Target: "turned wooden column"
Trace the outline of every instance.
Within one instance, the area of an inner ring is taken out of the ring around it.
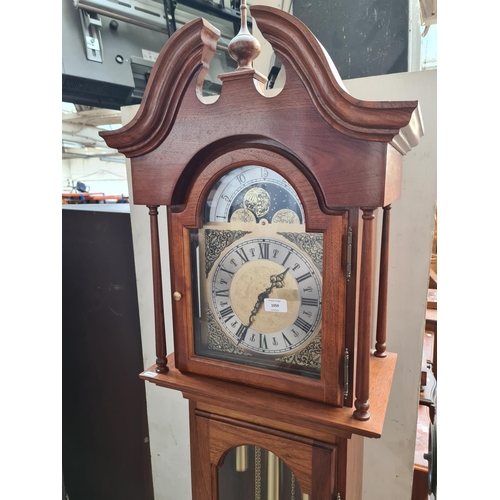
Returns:
[[[153,283],[154,304],[155,326],[156,360],[156,372],[161,373],[165,373],[170,369],[167,365],[166,341],[164,315],[162,286],[160,249],[158,225],[158,205],[147,205],[149,209],[150,221],[152,261]]]
[[[390,216],[391,205],[387,205],[383,210],[383,219],[381,243],[380,269],[379,276],[379,283],[378,306],[377,319],[376,342],[374,355],[377,357],[386,357],[386,336],[387,314],[388,277],[389,255],[389,238]]]
[[[369,407],[369,374],[371,323],[373,258],[374,208],[362,208],[363,213],[362,218],[363,222],[361,260],[360,281],[359,313],[357,364],[356,392],[355,409],[353,416],[358,420],[366,420],[370,418]]]

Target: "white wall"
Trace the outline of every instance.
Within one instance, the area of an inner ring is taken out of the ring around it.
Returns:
[[[421,362],[434,214],[437,195],[437,71],[418,72],[387,75],[344,81],[345,86],[354,97],[367,100],[419,100],[425,129],[425,134],[419,145],[403,158],[402,199],[392,204],[391,215],[387,339],[388,350],[399,354],[382,437],[378,440],[365,440],[363,500],[410,500],[413,469]]]

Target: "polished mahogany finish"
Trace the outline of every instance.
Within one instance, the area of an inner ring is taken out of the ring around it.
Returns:
[[[346,279],[344,274],[345,262],[345,234],[347,230],[348,214],[347,210],[321,210],[316,194],[300,165],[293,157],[287,158],[273,151],[267,151],[260,148],[243,147],[221,155],[210,162],[211,157],[202,163],[203,169],[187,194],[183,206],[169,208],[168,213],[171,274],[172,278],[172,289],[178,291],[184,298],[172,303],[174,315],[174,331],[176,366],[182,371],[207,375],[226,380],[282,392],[339,406],[343,406],[343,379],[337,368],[342,365],[344,349]],[[295,186],[301,186],[299,191],[306,215],[306,228],[308,232],[323,231],[324,251],[323,260],[328,264],[328,279],[323,279],[323,303],[322,322],[323,326],[321,376],[320,380],[273,372],[265,369],[230,363],[223,363],[219,360],[201,357],[195,354],[194,337],[191,269],[189,259],[190,249],[188,228],[201,228],[201,213],[206,193],[218,176],[233,165],[255,164],[270,169],[275,168]],[[184,268],[189,269],[185,274],[177,271]]]
[[[218,468],[231,448],[247,444],[269,447],[289,465],[312,500],[327,500],[340,493],[342,500],[361,499],[362,437],[380,437],[397,356],[386,351],[386,326],[389,208],[401,195],[402,157],[417,145],[424,131],[417,101],[377,102],[358,100],[347,92],[330,58],[312,33],[297,18],[275,8],[251,6],[252,17],[286,69],[286,84],[272,99],[265,93],[266,78],[252,68],[252,60],[260,50],[245,26],[246,3],[242,1],[242,28],[230,45],[230,54],[239,62],[237,71],[221,75],[221,95],[209,105],[202,96],[203,84],[220,32],[202,19],[193,20],[174,33],[161,52],[151,74],[139,111],[133,120],[119,130],[100,132],[107,144],[130,158],[134,204],[150,206],[154,272],[157,365],[141,375],[144,380],[182,392],[190,402],[190,422],[193,496],[194,500],[218,499]],[[190,231],[203,229],[202,211],[209,192],[220,177],[236,167],[256,165],[278,172],[298,194],[304,210],[306,231],[323,235],[321,350],[321,373],[317,379],[201,355],[195,350],[193,310],[197,296]],[[156,208],[167,206],[174,338],[174,352],[166,359]],[[375,236],[375,211],[384,206],[384,215],[376,350],[371,350],[372,313]]]
[[[319,403],[238,384],[212,379],[198,375],[180,372],[175,365],[174,354],[169,355],[170,372],[161,374],[155,373],[154,366],[140,374],[140,378],[159,386],[180,391],[190,404],[191,463],[193,482],[193,500],[217,499],[213,492],[217,490],[217,476],[214,469],[223,462],[225,454],[232,448],[246,444],[261,445],[282,457],[300,478],[302,487],[327,488],[322,494],[309,498],[320,500],[331,500],[330,489],[346,500],[361,500],[363,449],[363,438],[377,438],[381,437],[397,356],[393,353],[388,353],[385,359],[370,357],[370,393],[373,397],[372,418],[366,421],[357,421],[349,408],[337,408]],[[325,476],[325,470],[330,470],[330,474]]]
[[[372,299],[373,249],[374,241],[373,236],[374,230],[373,228],[374,212],[373,208],[362,208],[363,229],[360,280],[359,315],[356,390],[356,396],[354,417],[359,420],[366,420],[370,418],[368,410],[370,406],[368,399],[369,397],[369,382],[370,372],[369,368],[370,348],[371,318]]]
[[[162,285],[161,274],[161,262],[158,225],[158,206],[154,206],[148,205],[150,218],[151,245],[152,259],[154,303],[155,323],[156,357],[157,366],[156,371],[161,373],[168,372],[165,328]]]
[[[252,70],[241,70],[232,74],[234,78],[224,80],[221,96],[214,104],[205,104],[199,96],[199,89],[216,46],[217,30],[201,19],[190,22],[172,36],[161,53],[154,67],[140,108],[135,118],[120,130],[99,132],[109,145],[132,159],[132,176],[135,204],[177,205],[183,200],[173,196],[175,188],[186,187],[199,167],[199,158],[236,149],[242,144],[253,143],[268,149],[273,147],[290,152],[300,159],[315,180],[321,202],[328,208],[347,206],[385,206],[399,198],[401,156],[418,143],[422,130],[417,102],[372,102],[355,99],[345,91],[332,63],[328,60],[317,40],[301,22],[285,13],[269,7],[255,6],[250,10],[264,36],[269,40],[286,69],[286,83],[279,95],[269,99],[259,93],[259,84],[251,76]],[[193,135],[193,130],[203,130],[203,134]]]
[[[176,32],[166,45],[153,69],[143,101],[135,118],[120,130],[101,132],[107,143],[132,159],[131,165],[134,203],[169,206],[171,253],[178,261],[172,269],[172,291],[178,291],[186,299],[173,303],[177,355],[192,357],[183,331],[191,321],[187,315],[190,287],[190,275],[185,246],[187,240],[175,222],[176,214],[185,212],[183,227],[199,227],[199,219],[187,221],[187,214],[193,211],[192,200],[203,195],[203,184],[243,160],[229,161],[239,151],[259,150],[269,160],[278,157],[293,164],[302,177],[300,183],[287,178],[299,194],[308,189],[314,194],[314,203],[325,214],[361,207],[381,207],[397,200],[400,194],[402,155],[418,142],[422,129],[417,102],[371,102],[355,99],[346,92],[333,66],[315,38],[300,21],[285,13],[269,7],[256,6],[251,8],[253,17],[286,68],[286,84],[280,93],[271,99],[262,94],[263,78],[252,69],[242,69],[220,76],[223,83],[221,96],[212,104],[204,103],[199,91],[215,48],[218,31],[201,19],[195,20]],[[323,390],[323,396],[303,382],[302,394],[338,405],[342,404],[339,394],[329,395]],[[369,353],[368,331],[364,329],[358,340],[364,352],[358,371],[364,371]],[[351,331],[340,344],[331,338],[336,344],[335,363],[339,366],[339,354],[357,332]],[[326,373],[330,386],[341,386],[343,375],[340,368],[334,373]],[[274,389],[286,392],[296,385],[282,376]],[[224,370],[207,366],[206,375],[219,376]],[[349,305],[344,297],[344,309],[338,318],[343,318]],[[354,294],[373,292],[361,286]],[[249,378],[243,373],[239,376],[235,378],[243,383]],[[211,165],[217,165],[209,177],[205,170]],[[351,292],[349,298],[353,308],[357,299]],[[355,414],[365,418],[367,407]],[[360,373],[352,373],[351,386]],[[358,267],[362,265],[362,260],[353,255]],[[346,252],[335,242],[335,251]],[[315,222],[306,218],[306,225],[311,226]],[[350,351],[351,360],[359,355]],[[306,213],[310,203],[304,199]],[[220,158],[229,158],[222,166]],[[180,362],[181,366],[189,370],[189,366]]]

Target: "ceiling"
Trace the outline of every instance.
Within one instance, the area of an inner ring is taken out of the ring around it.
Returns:
[[[153,65],[171,30],[177,29],[194,18],[202,16],[221,31],[221,35],[211,69],[218,74],[231,70],[237,66],[227,54],[227,45],[240,26],[239,0],[177,0],[129,0],[125,3],[114,0],[64,0],[62,24],[63,48],[62,156],[63,160],[82,158],[95,158],[124,162],[124,157],[109,147],[99,135],[99,130],[120,128],[121,124],[120,106],[139,104]],[[263,2],[276,7],[289,9],[293,0],[267,0]],[[213,77],[206,80],[207,87],[204,91],[218,93]],[[69,102],[64,102],[66,96],[77,96]],[[102,102],[111,104],[97,107]],[[169,12],[174,12],[173,22]],[[166,21],[168,13],[170,22]]]
[[[111,110],[71,104],[62,102],[62,159],[85,158],[109,158],[122,160],[123,156],[113,149],[108,148],[105,142],[99,135],[99,130],[109,130],[121,127],[121,112],[118,110]]]
[[[115,129],[121,127],[121,114],[119,110],[105,109],[89,106],[62,102],[62,160],[81,158],[100,158],[110,161],[124,162],[124,157],[115,150],[108,148],[105,142],[99,135],[99,131]],[[437,0],[418,0],[420,5],[421,19],[421,25],[425,29],[424,37],[430,26],[437,23]],[[265,2],[247,2],[248,6],[254,3],[265,3],[289,11],[294,0],[270,0]],[[149,2],[158,2],[158,0],[142,0]],[[430,43],[426,39],[423,46],[427,50],[425,43]],[[234,6],[234,2],[229,3]],[[225,2],[219,2],[221,5]]]

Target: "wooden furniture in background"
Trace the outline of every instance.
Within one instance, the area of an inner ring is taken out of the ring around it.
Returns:
[[[429,451],[429,425],[430,421],[429,408],[424,405],[419,405],[417,425],[417,437],[416,441],[414,463],[413,484],[411,500],[429,500],[429,495],[428,462],[424,457]]]
[[[122,195],[106,195],[103,193],[62,193],[62,204],[88,204],[111,203],[129,203],[129,197]]]
[[[427,500],[436,488],[437,484],[435,457],[435,443],[431,438],[437,434],[437,427],[436,417],[437,409],[437,317],[438,313],[437,286],[437,211],[436,213],[433,244],[431,259],[424,337],[422,360],[421,383],[421,391],[418,412],[412,496],[412,500]]]
[[[434,222],[433,239],[430,267],[430,275],[429,288],[433,289],[437,289],[437,246],[438,248],[437,241],[437,208],[436,206]]]
[[[114,207],[95,206],[91,210],[78,206],[62,207],[62,428],[62,465],[65,491],[71,500],[108,499],[119,498],[123,500],[154,500],[145,391],[144,385],[135,374],[143,370],[143,361],[130,215],[127,204],[118,213]]]

